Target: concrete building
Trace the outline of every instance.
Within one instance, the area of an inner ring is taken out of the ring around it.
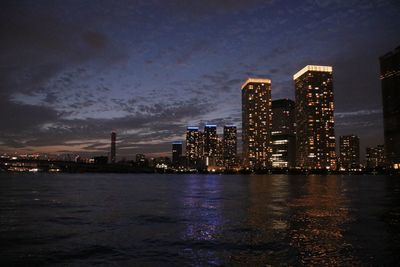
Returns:
[[[271,100],[271,80],[269,79],[250,78],[241,86],[242,96],[242,131],[243,153],[243,166],[250,169],[262,169],[271,167],[271,135],[270,133],[272,121]]]
[[[393,51],[386,54],[380,58],[380,75],[382,91],[384,128],[384,141],[387,163],[390,168],[400,169],[400,46]]]
[[[309,169],[336,169],[335,137],[334,126],[334,103],[332,66],[323,66],[307,65],[293,76],[295,87],[296,138],[296,166]]]
[[[339,160],[340,168],[346,170],[356,169],[360,168],[360,145],[358,136],[354,135],[347,135],[345,136],[340,136],[339,146],[340,150],[339,155]]]

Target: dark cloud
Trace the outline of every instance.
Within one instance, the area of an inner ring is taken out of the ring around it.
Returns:
[[[2,134],[2,136],[7,136],[7,134],[12,134],[21,135],[24,133],[28,133],[34,130],[38,130],[43,124],[59,120],[59,116],[58,112],[53,109],[47,107],[15,103],[6,99],[0,99],[0,104],[1,108],[0,117],[0,131]]]
[[[83,38],[88,45],[93,48],[98,49],[102,49],[106,47],[108,41],[106,36],[105,35],[98,32],[94,32],[88,31],[90,32],[86,32],[83,34]]]

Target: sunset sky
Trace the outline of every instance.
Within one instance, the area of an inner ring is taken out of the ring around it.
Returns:
[[[110,131],[117,131],[117,155],[132,159],[136,153],[159,155],[170,153],[172,140],[184,140],[186,125],[217,124],[221,131],[224,124],[235,124],[241,128],[241,84],[249,77],[262,77],[272,79],[272,99],[294,98],[293,74],[307,64],[332,65],[334,78],[336,138],[344,134],[357,134],[360,138],[362,155],[366,146],[383,144],[382,106],[379,73],[379,57],[400,45],[400,1],[315,0],[303,1],[214,0],[192,1],[185,0],[103,1],[18,1],[0,1],[0,112],[0,152],[88,153],[98,155],[109,153]]]

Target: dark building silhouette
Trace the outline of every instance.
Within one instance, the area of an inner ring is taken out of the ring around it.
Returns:
[[[332,67],[328,66],[321,66],[307,65],[293,76],[295,87],[296,135],[296,165],[302,168],[315,169],[336,169],[335,137],[334,128],[334,103]]]
[[[108,157],[106,156],[97,156],[93,158],[94,164],[103,165],[107,164],[108,160]]]
[[[224,125],[223,136],[223,152],[224,166],[229,169],[233,167],[236,163],[237,151],[237,129],[235,125],[226,125],[225,127]]]
[[[245,168],[256,169],[269,168],[271,165],[271,140],[270,131],[272,121],[271,106],[271,80],[267,79],[262,79],[250,78],[241,86],[242,96],[242,131],[243,153],[243,164]]]
[[[182,142],[178,141],[172,143],[172,163],[175,167],[176,166],[180,165],[182,156]]]
[[[384,145],[379,145],[375,147],[367,147],[366,150],[366,167],[369,168],[380,168],[385,167],[386,164],[385,151]]]
[[[148,167],[148,160],[147,160],[145,155],[143,154],[136,154],[136,161],[135,159],[136,166],[141,167]]]
[[[348,135],[344,136],[340,136],[339,146],[340,150],[339,155],[339,159],[340,167],[343,169],[347,170],[354,169],[358,169],[360,166],[360,147],[359,140],[358,136],[354,135]]]
[[[111,146],[110,157],[110,161],[111,163],[115,163],[116,161],[116,134],[117,133],[113,132],[111,134]]]
[[[271,160],[273,168],[295,168],[296,149],[295,122],[295,118],[294,114],[295,104],[293,100],[287,99],[281,99],[272,101],[272,125],[271,129],[272,151]]]
[[[385,148],[387,164],[392,168],[400,169],[400,47],[398,47],[393,51],[388,53],[380,58],[380,75],[382,90],[383,108],[384,130],[384,136]]]

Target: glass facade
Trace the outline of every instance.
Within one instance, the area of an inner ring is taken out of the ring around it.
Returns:
[[[295,104],[293,100],[287,99],[281,99],[272,101],[272,129],[271,127],[272,151],[271,160],[273,168],[295,168],[295,156],[296,152],[295,141],[295,119],[294,112]]]

